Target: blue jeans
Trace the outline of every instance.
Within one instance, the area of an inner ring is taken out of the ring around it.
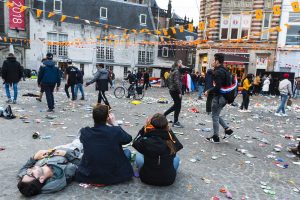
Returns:
[[[201,97],[204,90],[204,86],[203,85],[199,85],[198,90],[198,97]]]
[[[285,113],[285,105],[288,99],[288,95],[282,94],[281,95],[281,102],[276,112],[277,113],[279,113],[281,110],[284,115]]]
[[[75,98],[77,98],[78,90],[79,89],[83,98],[84,98],[84,94],[83,85],[80,83],[79,83],[75,85]]]
[[[14,92],[14,99],[12,100],[16,101],[17,100],[18,92],[18,86],[17,88],[18,84],[19,83],[12,83]],[[11,99],[10,90],[10,84],[6,83],[5,85],[6,95],[8,99]]]
[[[129,161],[131,158],[131,151],[129,149],[125,149],[123,150],[125,155],[128,159]]]
[[[137,166],[139,170],[143,167],[144,163],[144,155],[140,153],[137,153],[136,156],[136,161],[135,159],[136,166]],[[178,167],[179,169],[180,159],[178,155],[177,154],[173,160],[173,166],[176,171],[177,171]]]

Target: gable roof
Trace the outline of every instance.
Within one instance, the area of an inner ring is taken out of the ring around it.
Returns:
[[[156,29],[155,28],[151,11],[147,5],[133,4],[128,3],[119,1],[105,0],[81,0],[77,1],[71,0],[62,0],[62,14],[58,14],[49,19],[55,21],[60,21],[61,15],[65,15],[74,17],[78,16],[82,19],[93,21],[98,21],[101,23],[124,28],[129,29],[142,29],[146,28],[152,30]],[[53,12],[54,1],[46,1],[45,6],[47,14],[46,15],[46,20],[48,12]],[[100,7],[104,7],[107,8],[107,20],[100,19]],[[70,18],[66,18],[65,22],[79,24],[87,24],[82,20],[78,20]],[[140,17],[141,13],[147,15],[146,26],[140,25]],[[33,7],[37,9],[43,9],[43,2],[39,1],[34,1]]]

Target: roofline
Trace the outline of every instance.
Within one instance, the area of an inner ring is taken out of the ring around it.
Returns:
[[[124,4],[128,4],[137,6],[146,7],[150,7],[148,5],[135,3],[122,1],[113,0],[109,0],[111,1]]]

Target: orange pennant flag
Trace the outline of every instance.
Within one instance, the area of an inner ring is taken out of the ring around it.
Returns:
[[[262,20],[263,16],[263,10],[259,9],[260,10],[255,10],[255,15],[257,20]]]
[[[4,42],[7,42],[7,38],[5,36],[3,39]]]
[[[55,14],[54,12],[49,12],[48,17],[49,18],[53,17]]]
[[[297,1],[293,2],[292,1],[291,5],[293,9],[294,12],[300,12],[300,9],[299,2]]]
[[[163,28],[162,30],[164,35],[167,36],[168,34],[168,33],[167,29]]]
[[[164,42],[164,38],[162,37],[160,37],[160,41],[163,42]]]
[[[159,30],[155,30],[155,34],[160,35],[161,33],[161,31]]]
[[[78,16],[73,17],[76,19],[80,19],[80,17]]]
[[[282,30],[280,26],[276,26],[276,30],[279,32],[283,31]]]
[[[184,32],[184,26],[180,26],[180,28],[179,26],[180,32]]]
[[[21,13],[25,11],[28,7],[26,6],[22,6],[21,5],[20,10]]]
[[[194,27],[193,24],[188,24],[188,31],[193,32],[194,31]]]
[[[97,21],[93,22],[98,25],[101,23]]]
[[[9,1],[8,2],[7,0],[6,5],[8,8],[12,8],[14,5],[14,3]]]
[[[37,17],[39,18],[41,15],[43,11],[44,10],[37,9],[36,12]]]
[[[66,15],[62,15],[60,21],[61,22],[62,22],[68,17]]]
[[[173,34],[176,34],[176,29],[173,27],[170,28]]]
[[[205,28],[205,24],[202,20],[200,23],[199,21],[199,30],[203,31]]]
[[[211,28],[215,28],[216,26],[216,20],[212,19],[211,19],[209,23],[209,27]]]
[[[273,6],[273,14],[276,15],[280,15],[281,13],[281,9],[280,5],[277,5]]]

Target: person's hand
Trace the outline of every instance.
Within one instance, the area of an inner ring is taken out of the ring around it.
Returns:
[[[204,96],[206,96],[207,98],[208,94],[208,91],[206,91],[205,93],[204,91]]]
[[[115,115],[113,113],[109,113],[108,120],[107,118],[107,123],[113,126],[118,126],[117,121],[116,123]]]
[[[39,150],[34,156],[33,158],[36,160],[40,160],[44,158],[48,155],[48,150]]]

